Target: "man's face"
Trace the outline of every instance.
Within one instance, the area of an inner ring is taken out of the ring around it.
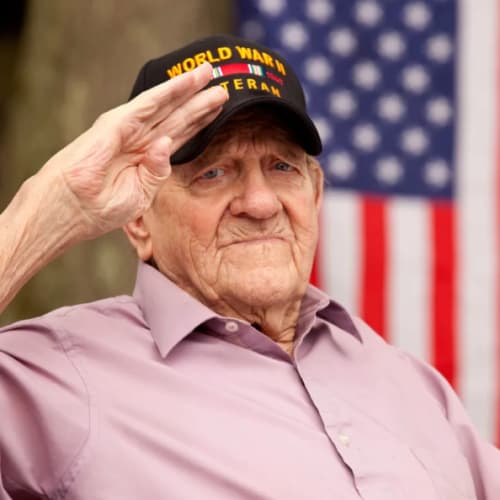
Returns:
[[[237,120],[227,125],[216,137],[202,155],[192,162],[174,167],[171,176],[160,190],[150,210],[145,214],[143,221],[149,235],[141,258],[153,257],[159,269],[174,282],[206,304],[217,310],[223,305],[238,310],[239,306],[256,308],[282,304],[302,298],[309,278],[318,234],[318,214],[322,190],[322,176],[320,168],[273,122],[272,118],[259,116],[250,121]]]

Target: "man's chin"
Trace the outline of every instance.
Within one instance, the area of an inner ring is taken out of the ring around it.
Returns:
[[[277,267],[262,267],[250,269],[240,269],[228,291],[235,299],[244,304],[253,307],[262,307],[266,308],[289,303],[301,298],[307,284],[298,278],[297,274],[290,272],[290,270]]]
[[[263,268],[280,266],[288,264],[292,257],[290,246],[286,241],[276,238],[265,240],[256,240],[246,241],[232,244],[225,248],[223,260],[228,264],[236,268],[241,267]]]

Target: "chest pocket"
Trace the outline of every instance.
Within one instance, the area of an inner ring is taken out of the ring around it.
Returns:
[[[439,498],[443,500],[476,500],[475,491],[470,469],[464,456],[458,452],[438,449],[439,450],[419,447],[416,447],[411,450],[427,473],[431,480],[435,488]]]

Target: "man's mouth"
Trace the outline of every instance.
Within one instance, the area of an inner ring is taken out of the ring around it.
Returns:
[[[248,238],[241,239],[232,241],[226,244],[222,245],[222,248],[227,247],[233,245],[249,245],[268,244],[285,243],[286,241],[285,237],[273,235],[268,236],[259,236]]]

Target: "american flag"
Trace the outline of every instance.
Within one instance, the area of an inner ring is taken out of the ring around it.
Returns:
[[[310,113],[323,137],[324,151],[320,157],[327,183],[321,224],[323,229],[312,280],[355,314],[361,316],[387,340],[436,366],[456,389],[483,436],[500,445],[500,338],[499,293],[500,205],[498,201],[500,159],[497,138],[498,94],[499,0],[239,0],[239,33],[273,48],[291,62],[304,85]]]

